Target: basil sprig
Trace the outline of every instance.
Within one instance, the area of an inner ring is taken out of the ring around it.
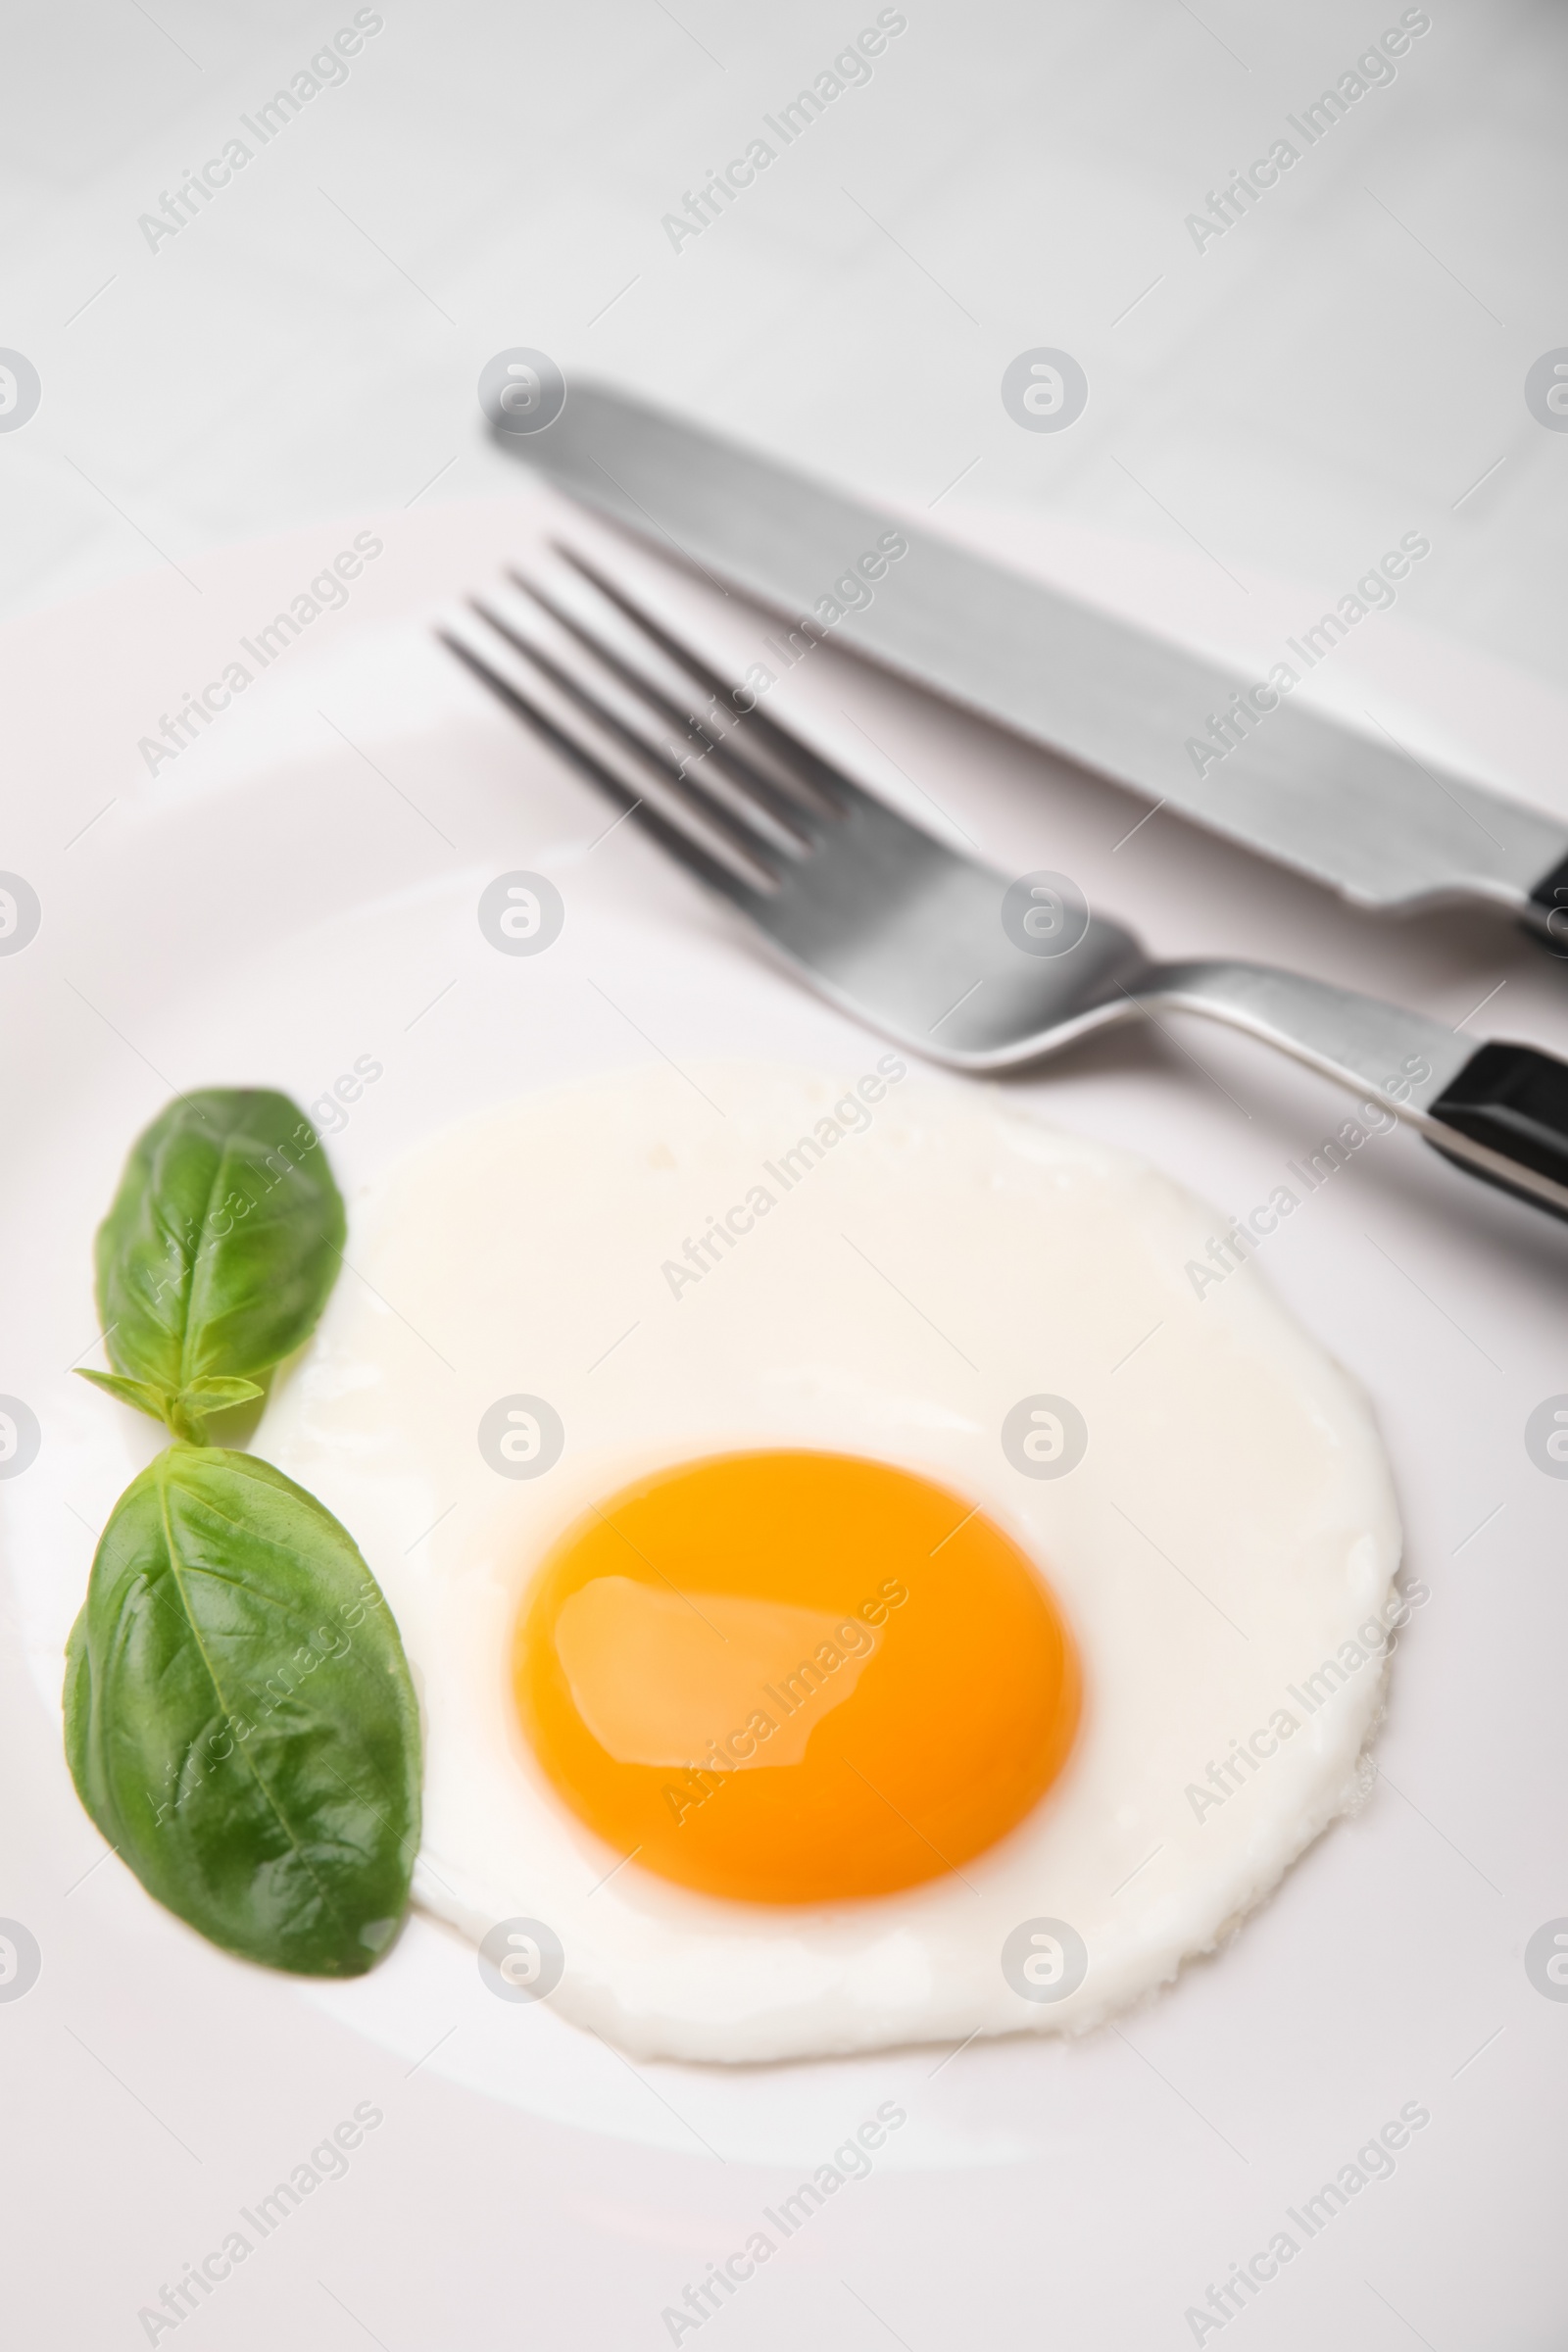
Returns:
[[[207,1444],[207,1415],[262,1395],[264,1375],[311,1334],[342,1257],[344,1207],[316,1132],[286,1096],[264,1091],[209,1090],[177,1100],[138,1140],[97,1242],[98,1299],[114,1372],[85,1377],[169,1425],[177,1438],[126,1489],[104,1530],[68,1652],[65,1703],[67,1755],[82,1804],[154,1897],[222,1947],[305,1975],[351,1977],[368,1970],[393,1937],[408,1902],[420,1820],[418,1712],[401,1639],[374,1579],[347,1532],[314,1497],[262,1459]]]
[[[176,1437],[205,1443],[207,1416],[262,1395],[259,1376],[304,1343],[316,1324],[340,1263],[346,1225],[342,1200],[315,1128],[285,1095],[266,1090],[208,1089],[177,1099],[137,1140],[96,1243],[97,1302],[113,1372],[82,1375],[122,1400],[166,1422]]]
[[[384,1600],[350,1535],[316,1499],[268,1463],[243,1453],[177,1444],[161,1453],[123,1494],[103,1533],[69,1650],[66,1689],[67,1751],[79,1795],[96,1824],[156,1898],[220,1946],[278,1968],[333,1978],[363,1974],[391,1940],[406,1907],[420,1820],[418,1715],[404,1649]]]

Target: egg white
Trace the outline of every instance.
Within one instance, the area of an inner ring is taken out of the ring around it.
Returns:
[[[1389,1472],[1365,1399],[1250,1269],[1198,1295],[1188,1271],[1217,1227],[1212,1213],[1141,1160],[1007,1110],[995,1094],[916,1077],[888,1055],[878,1101],[858,1094],[848,1078],[756,1065],[642,1068],[514,1105],[437,1136],[351,1206],[349,1264],[313,1345],[279,1384],[255,1444],[338,1514],[359,1541],[399,1620],[421,1697],[426,1736],[425,1825],[416,1896],[475,1940],[507,1918],[546,1921],[566,1955],[554,2006],[638,2055],[754,2062],[1016,2031],[1083,2031],[1213,1947],[1359,1790],[1358,1760],[1382,1700],[1385,1622],[1400,1543]],[[1084,1664],[1085,1720],[1065,1772],[1024,1825],[957,1873],[894,1896],[804,1908],[743,1905],[694,1894],[622,1860],[564,1808],[519,1734],[510,1684],[514,1627],[540,1559],[588,1503],[663,1464],[754,1446],[811,1446],[907,1465],[983,1507],[1040,1563],[1072,1626]],[[498,1476],[476,1442],[485,1408],[517,1393],[548,1398],[565,1426],[562,1458],[537,1479]],[[1068,1396],[1086,1418],[1089,1449],[1066,1477],[1025,1477],[1003,1452],[1007,1409],[1040,1393]],[[1001,1965],[1009,1932],[1040,1918],[1069,1922],[1088,1949],[1082,1985],[1059,2002],[1022,1998]],[[684,1247],[751,1199],[708,1252]],[[821,1154],[783,1158],[807,1135]]]

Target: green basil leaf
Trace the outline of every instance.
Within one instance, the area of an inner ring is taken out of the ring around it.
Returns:
[[[192,1409],[203,1412],[224,1410],[264,1395],[263,1385],[249,1379],[209,1375],[190,1383],[181,1393],[180,1401]]]
[[[156,1898],[217,1943],[254,1960],[303,1974],[341,1978],[365,1973],[391,1939],[405,1911],[419,1830],[420,1745],[416,1703],[398,1629],[353,1539],[318,1501],[273,1467],[249,1454],[175,1445],[150,1463],[121,1497],[97,1547],[86,1601],[71,1637],[66,1685],[66,1749],[79,1795],[99,1829]]]
[[[213,1412],[226,1412],[266,1395],[263,1385],[249,1380],[209,1375],[190,1384],[165,1404],[165,1419],[176,1437],[201,1446],[210,1443],[206,1417]]]
[[[143,1382],[77,1367],[77,1376],[154,1418],[164,1420],[176,1436],[197,1444],[207,1443],[206,1419],[209,1414],[228,1410],[266,1395],[262,1385],[246,1379],[208,1376],[190,1384],[176,1396]]]
[[[77,1367],[77,1375],[108,1394],[156,1419],[166,1419],[171,1400],[166,1390],[136,1380]]]
[[[114,1371],[173,1400],[211,1378],[251,1380],[304,1344],[315,1325],[337,1273],[345,1232],[343,1203],[316,1130],[287,1096],[265,1090],[212,1089],[177,1099],[138,1139],[96,1243],[97,1301]],[[165,1401],[164,1416],[181,1433],[199,1437],[204,1407],[193,1398],[183,1414]]]

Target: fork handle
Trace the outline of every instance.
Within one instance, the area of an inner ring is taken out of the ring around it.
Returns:
[[[1568,1220],[1568,1063],[1528,1045],[1497,1042],[1476,1044],[1420,1014],[1300,975],[1260,965],[1213,961],[1154,966],[1140,980],[1137,999],[1201,1014],[1268,1042],[1415,1128],[1437,1152],[1469,1173]]]

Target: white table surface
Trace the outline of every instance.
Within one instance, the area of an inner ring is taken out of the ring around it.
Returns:
[[[483,436],[473,383],[496,349],[531,344],[899,502],[937,513],[1153,622],[1246,661],[1323,609],[1407,529],[1429,534],[1433,556],[1313,687],[1566,815],[1560,663],[1565,437],[1527,412],[1525,370],[1568,335],[1562,293],[1564,21],[1542,6],[1433,7],[1431,29],[1248,220],[1199,253],[1184,219],[1401,13],[1159,4],[907,8],[907,30],[724,219],[674,253],[661,220],[877,13],[623,0],[586,11],[386,6],[383,29],[199,218],[152,253],[137,220],[355,14],[94,0],[12,23],[0,108],[1,339],[39,370],[39,412],[0,445],[5,837],[48,863],[80,955],[109,867],[74,888],[62,843],[104,803],[152,791],[124,730],[126,665],[142,665],[151,716],[247,610],[245,580],[284,581],[368,513],[387,534],[386,615],[506,544],[516,470]],[[1280,1972],[1279,2048],[1353,2016],[1310,2117],[1284,2112],[1265,2039],[1229,2043],[1225,1965],[1200,1970],[1137,2027],[1116,2108],[1073,2111],[1100,2180],[1125,2146],[1127,2220],[1092,2245],[1054,2226],[1059,2158],[994,2165],[981,2200],[937,2169],[875,2182],[706,2337],[734,2344],[1190,2343],[1179,2300],[1140,2280],[1139,2214],[1191,2235],[1194,2291],[1254,2243],[1259,2217],[1411,2095],[1431,2095],[1433,2184],[1411,2160],[1345,2225],[1346,2243],[1235,2322],[1258,2347],[1554,2346],[1568,2313],[1555,2263],[1567,2007],[1540,2000],[1521,1967],[1528,1936],[1568,1905],[1558,1714],[1563,1487],[1538,1477],[1520,1443],[1527,1411],[1568,1382],[1562,1242],[1405,1147],[1348,1174],[1296,1259],[1282,1247],[1270,1278],[1372,1386],[1400,1482],[1413,1564],[1434,1588],[1381,1752],[1398,1790],[1311,1857],[1250,1933]],[[528,2114],[435,2067],[420,2072],[279,1981],[230,1977],[104,1872],[69,1895],[96,1845],[48,1749],[53,1736],[9,1623],[0,1645],[0,1914],[46,1922],[51,1976],[0,2017],[4,2204],[19,2342],[143,2343],[135,2309],[260,2176],[367,2097],[399,2119],[395,2196],[364,2161],[255,2275],[186,2323],[212,2345],[662,2344],[665,2296],[736,2241],[781,2177],[745,2162],[721,2169]],[[887,743],[1008,863],[1081,862],[1161,948],[1275,954],[1460,1020],[1500,989],[1481,1022],[1568,1051],[1568,995],[1553,964],[1482,918],[1428,918],[1394,933],[1159,818],[1117,855],[1120,800],[1066,785],[1047,814],[1022,755],[992,744],[970,777],[958,720],[899,724],[880,687]],[[1121,1042],[1037,1090],[1041,1109],[1147,1148],[1224,1202],[1251,1201],[1333,1105],[1317,1084],[1185,1029],[1178,1044]],[[1088,412],[1059,436],[1018,431],[998,396],[1006,362],[1037,344],[1069,349],[1090,376]],[[507,738],[473,721],[458,870],[539,843],[499,829]],[[52,1073],[14,1032],[11,1087],[52,1102],[102,1065],[121,1130],[136,1074],[90,1056]],[[1229,2123],[1270,2182],[1240,2203],[1189,2100]],[[287,753],[309,695],[280,675],[253,758]],[[30,1298],[25,1236],[10,1232],[0,1314]],[[296,535],[243,577],[220,550],[277,532]],[[836,654],[800,691],[831,729]],[[33,1179],[25,1123],[8,1139],[19,1198]],[[145,574],[145,594],[47,610]],[[442,772],[417,728],[406,779]],[[642,886],[633,852],[608,896]]]

